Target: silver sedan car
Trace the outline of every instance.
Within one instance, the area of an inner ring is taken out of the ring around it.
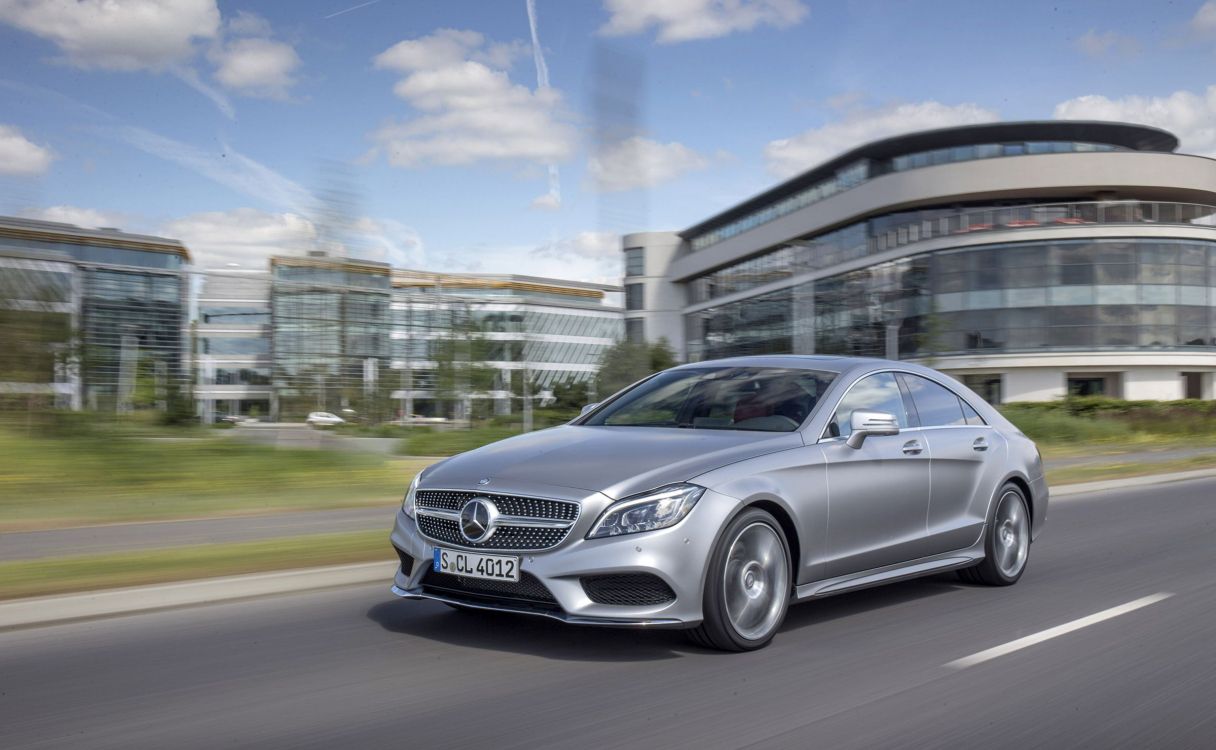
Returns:
[[[1033,442],[964,385],[930,368],[895,361],[819,356],[761,356],[689,364],[660,372],[595,405],[567,425],[514,437],[447,459],[424,470],[410,486],[390,538],[401,560],[392,591],[403,598],[439,600],[459,609],[485,609],[534,614],[580,624],[687,628],[693,640],[706,647],[736,651],[760,648],[774,637],[790,604],[913,577],[955,570],[968,582],[1000,586],[1014,584],[1025,571],[1031,544],[1044,523],[1049,495],[1039,454]]]

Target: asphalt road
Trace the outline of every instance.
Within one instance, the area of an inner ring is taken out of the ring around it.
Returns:
[[[383,530],[390,529],[395,510],[394,506],[275,513],[259,516],[240,516],[141,523],[137,522],[18,532],[0,533],[0,562],[63,556],[99,554],[187,545],[251,541],[312,534]],[[1070,466],[1110,464],[1125,461],[1153,463],[1210,454],[1214,449],[1204,447],[1192,449],[1176,449],[1127,454],[1081,456],[1046,461],[1048,469]],[[288,428],[287,432],[310,434],[318,432],[305,428]],[[263,427],[250,427],[249,432],[274,432]],[[346,440],[372,440],[368,438],[342,438]]]
[[[383,584],[0,633],[0,747],[201,748],[660,747],[664,748],[1041,747],[1212,748],[1216,738],[1216,479],[1066,498],[1055,504],[1022,582],[1004,590],[962,585],[947,576],[903,583],[795,607],[773,646],[753,654],[718,654],[686,646],[679,633],[581,629],[530,618],[461,614],[431,603],[394,601]],[[1172,596],[963,669],[945,666],[956,660],[1162,592]]]

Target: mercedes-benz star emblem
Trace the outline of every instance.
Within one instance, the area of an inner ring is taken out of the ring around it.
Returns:
[[[491,479],[487,478],[483,478],[478,480],[478,484],[483,486],[489,484]]]
[[[486,540],[493,531],[493,521],[497,513],[497,509],[489,499],[477,497],[470,500],[464,505],[460,513],[460,528],[461,534],[467,541],[475,543]]]

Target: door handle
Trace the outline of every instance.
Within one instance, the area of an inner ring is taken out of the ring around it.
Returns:
[[[902,453],[910,455],[915,455],[921,453],[923,449],[919,441],[913,440],[905,443],[902,448]]]
[[[973,443],[973,450],[982,452],[987,450],[988,445],[985,439],[981,437],[976,439]]]

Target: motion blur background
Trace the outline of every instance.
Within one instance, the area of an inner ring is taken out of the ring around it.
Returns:
[[[0,366],[0,599],[389,557],[382,535],[412,474],[439,457],[572,419],[581,407],[671,364],[757,353],[849,354],[921,361],[959,378],[1041,443],[1055,483],[1214,465],[1216,350],[1216,93],[1208,74],[1216,47],[1216,3],[1026,4],[937,3],[689,2],[518,3],[310,2],[254,7],[204,0],[51,3],[13,0],[0,6]]]

